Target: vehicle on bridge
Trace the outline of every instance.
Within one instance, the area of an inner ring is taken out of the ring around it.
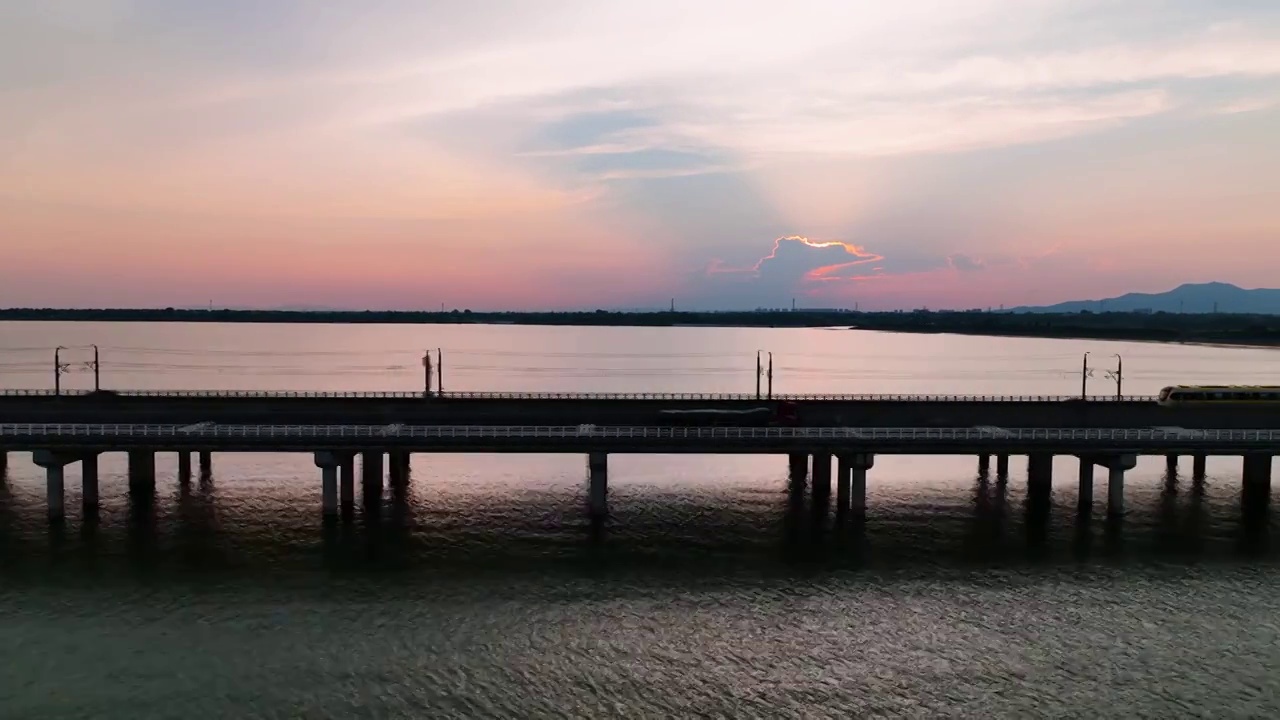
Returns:
[[[658,414],[665,424],[676,426],[714,427],[719,426],[749,427],[756,426],[796,426],[800,423],[797,403],[782,400],[776,407],[765,406],[738,410],[713,408],[675,409],[660,410]]]
[[[1156,401],[1163,406],[1178,406],[1190,404],[1210,404],[1214,405],[1235,404],[1257,405],[1262,404],[1273,404],[1280,408],[1280,386],[1242,386],[1181,385],[1162,388]]]

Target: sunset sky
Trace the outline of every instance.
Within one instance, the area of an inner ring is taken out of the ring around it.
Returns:
[[[698,0],[600,1],[11,0],[0,4],[0,306],[196,306],[537,309],[677,306],[688,309],[775,306],[960,307],[1051,303],[1218,280],[1249,287],[1280,286],[1280,3],[1275,0]]]

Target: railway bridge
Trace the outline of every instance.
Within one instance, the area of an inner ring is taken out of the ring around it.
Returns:
[[[748,394],[708,393],[511,393],[320,392],[136,391],[55,394],[49,391],[0,391],[0,422],[51,423],[218,424],[489,425],[573,425],[658,426],[676,423],[683,413],[702,410],[736,412],[767,407],[776,417],[784,404],[794,409],[795,425],[810,427],[889,427],[912,428],[983,427],[1026,428],[1110,428],[1121,429],[1175,427],[1231,429],[1280,428],[1280,413],[1273,408],[1238,406],[1162,406],[1149,396],[1034,396],[813,394],[760,397]]]
[[[322,425],[231,425],[203,422],[189,425],[116,423],[0,423],[0,459],[6,464],[9,451],[30,451],[33,462],[46,470],[49,517],[57,522],[65,517],[65,466],[80,462],[85,517],[98,511],[98,456],[104,452],[127,452],[130,493],[154,495],[157,452],[178,453],[180,483],[191,480],[193,454],[199,457],[201,473],[210,473],[213,452],[310,452],[321,471],[322,509],[325,518],[349,517],[353,513],[357,457],[360,462],[364,498],[381,497],[384,478],[394,485],[407,483],[412,453],[580,453],[588,456],[588,514],[597,519],[607,516],[608,458],[611,453],[788,454],[793,482],[806,482],[811,471],[813,494],[830,497],[834,463],[837,517],[859,517],[865,512],[867,477],[877,454],[977,454],[980,472],[988,474],[991,456],[997,457],[997,480],[1007,479],[1010,455],[1027,455],[1029,500],[1047,506],[1056,454],[1080,458],[1080,511],[1091,509],[1095,465],[1108,468],[1108,515],[1124,514],[1124,477],[1140,455],[1163,455],[1174,465],[1183,454],[1193,457],[1194,473],[1203,477],[1207,455],[1241,455],[1246,493],[1268,495],[1274,454],[1280,454],[1280,429],[1136,429],[1049,427],[1040,428],[734,427],[487,425],[328,424]]]

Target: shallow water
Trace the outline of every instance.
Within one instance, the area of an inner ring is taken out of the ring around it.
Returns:
[[[156,498],[150,506],[130,503],[121,455],[102,456],[102,510],[96,523],[80,518],[77,467],[68,467],[68,521],[58,528],[45,523],[43,478],[23,454],[13,453],[0,494],[0,643],[8,656],[0,687],[4,718],[374,717],[1269,717],[1278,715],[1280,582],[1270,509],[1241,511],[1239,459],[1212,458],[1206,482],[1164,478],[1164,458],[1146,459],[1128,476],[1128,514],[1120,524],[1104,521],[1105,477],[1099,472],[1091,521],[1076,516],[1076,464],[1061,457],[1048,518],[1027,515],[1024,460],[1015,457],[1008,484],[978,478],[972,457],[879,457],[870,473],[867,523],[843,526],[788,488],[786,457],[611,456],[609,521],[600,529],[585,520],[585,460],[572,456],[416,455],[407,492],[386,491],[375,514],[359,506],[354,521],[325,528],[319,517],[319,473],[307,455],[215,455],[212,479],[180,486],[173,456],[160,456]],[[930,392],[962,385],[952,364],[887,366],[858,349],[898,342],[897,336],[756,330],[734,342],[746,348],[810,337],[809,362],[831,369],[833,389],[859,393],[896,369],[913,376],[885,390]],[[1079,378],[1020,380],[1019,368],[1078,364],[1076,347],[1063,341],[1019,340],[984,363],[1016,380],[981,377],[971,392],[1070,392]],[[1258,377],[1268,367],[1257,351],[1117,345],[1128,365],[1161,364],[1198,378]],[[721,336],[620,348],[616,329],[578,329],[570,348],[576,363],[605,347],[661,368],[683,362],[675,353],[712,355],[730,343]],[[218,371],[151,370],[109,375],[114,386],[208,387]],[[132,326],[134,346],[173,351],[201,346],[201,328]],[[984,345],[931,338],[914,352],[979,368]],[[463,369],[466,347],[502,344],[510,328],[449,328]],[[272,346],[258,328],[240,339],[246,357],[275,358],[293,346]],[[322,375],[322,356],[304,356],[315,372],[311,388],[332,388],[365,376]],[[37,325],[5,326],[7,347],[34,346],[54,334],[20,339]],[[500,383],[458,368],[457,389],[487,389]],[[238,382],[268,387],[298,378],[240,374]],[[511,389],[541,389],[542,375],[502,379]],[[1135,372],[1133,393],[1164,381]],[[729,388],[742,377],[710,375],[703,380]],[[346,328],[311,328],[336,343]],[[88,333],[92,326],[62,326],[56,335]],[[852,380],[839,376],[841,366],[866,370]],[[602,372],[582,389],[608,389]],[[684,390],[680,377],[657,389]],[[1111,344],[1090,344],[1104,358]]]

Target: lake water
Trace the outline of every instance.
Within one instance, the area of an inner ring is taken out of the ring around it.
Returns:
[[[1163,459],[1144,459],[1128,477],[1128,515],[1119,526],[1102,521],[1102,489],[1092,523],[1076,519],[1076,464],[1058,459],[1050,520],[1030,521],[1025,511],[1025,463],[1016,457],[1008,486],[979,482],[972,457],[879,457],[870,475],[866,528],[841,528],[787,492],[785,457],[617,456],[610,459],[610,523],[595,534],[583,516],[585,461],[576,455],[416,455],[410,488],[379,515],[325,531],[319,520],[319,471],[302,455],[217,455],[211,481],[179,488],[174,457],[160,456],[156,505],[148,509],[129,504],[121,455],[102,457],[102,516],[97,524],[80,522],[78,469],[68,468],[68,522],[58,529],[45,523],[43,477],[15,452],[0,491],[0,709],[4,718],[643,717],[1276,717],[1280,712],[1280,576],[1270,520],[1241,513],[1239,460],[1211,459],[1206,483],[1165,479]],[[118,389],[419,390],[423,350],[443,348],[446,390],[753,391],[756,350],[774,352],[776,392],[1078,394],[1082,352],[1091,352],[1090,393],[1115,392],[1104,373],[1123,355],[1126,395],[1181,382],[1280,382],[1280,354],[1275,351],[1092,341],[898,335],[822,329],[548,328],[505,326],[316,326],[0,323],[0,387],[50,387],[53,346],[67,346],[65,387],[91,387],[89,343],[100,345],[103,386]]]

